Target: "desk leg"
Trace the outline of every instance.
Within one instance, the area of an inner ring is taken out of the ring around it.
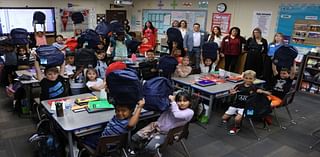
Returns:
[[[209,107],[208,111],[209,109],[208,114],[208,124],[211,117],[212,108],[213,104],[213,100],[215,96],[216,95],[210,95],[209,100]]]
[[[68,137],[69,149],[69,153],[70,157],[74,157],[73,146],[72,132],[70,130],[68,133]]]

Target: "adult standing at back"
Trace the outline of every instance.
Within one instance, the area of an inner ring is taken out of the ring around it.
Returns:
[[[214,26],[211,31],[211,33],[208,37],[207,42],[213,42],[217,43],[218,47],[217,56],[217,60],[216,58],[215,64],[218,65],[220,60],[220,55],[221,43],[224,36],[223,36],[221,32],[221,28],[218,26]]]
[[[225,70],[233,72],[235,72],[235,68],[240,54],[241,54],[242,50],[242,44],[245,44],[246,40],[241,36],[240,35],[240,29],[237,27],[232,27],[229,32],[229,33],[230,34],[223,38],[221,45],[221,57],[224,57],[225,59]]]
[[[176,42],[177,44],[177,48],[181,50],[183,49],[183,37],[179,29],[179,21],[175,20],[172,23],[172,27],[168,28],[166,32],[167,36],[167,42],[169,50],[169,53],[172,54],[173,44],[173,42]],[[182,55],[184,56],[184,52]]]
[[[184,37],[188,31],[187,25],[187,21],[185,20],[181,20],[179,23],[179,29],[181,33],[183,39]]]
[[[256,76],[260,79],[263,78],[263,66],[264,62],[263,56],[267,56],[266,55],[268,51],[268,45],[267,40],[262,37],[262,33],[260,28],[255,28],[252,33],[252,37],[250,37],[247,41],[245,48],[248,52],[247,54],[245,66],[244,71],[247,70],[252,70],[256,72]]]
[[[146,37],[154,48],[154,50],[156,46],[157,34],[157,30],[153,25],[151,21],[147,21],[145,24],[145,25],[142,32],[143,33],[143,37]]]
[[[191,62],[191,65],[194,67],[192,68],[199,69],[200,67],[200,62],[201,48],[205,41],[206,33],[202,31],[200,31],[200,24],[198,23],[194,23],[193,26],[193,30],[186,33],[183,44],[185,52],[187,52]]]
[[[279,48],[284,44],[284,40],[283,35],[282,33],[276,33],[274,36],[274,37],[273,41],[269,44],[268,48],[267,57],[266,56],[264,65],[263,74],[263,78],[266,82],[267,83],[267,87],[270,87],[273,81],[273,77],[274,73],[272,69],[272,59],[276,51]]]

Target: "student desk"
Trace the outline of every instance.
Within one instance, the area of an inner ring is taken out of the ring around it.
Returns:
[[[195,92],[195,90],[200,91],[199,97],[200,95],[200,97],[209,101],[209,107],[208,118],[210,119],[212,107],[214,102],[215,98],[220,98],[225,97],[229,95],[229,90],[238,84],[243,83],[241,82],[235,83],[227,81],[224,82],[224,83],[208,86],[205,87],[194,84],[195,80],[199,78],[204,75],[208,75],[206,74],[195,74],[193,75],[189,75],[188,77],[184,78],[174,77],[172,78],[175,83],[180,84],[187,86],[189,86],[190,90],[189,90],[193,95]],[[260,85],[266,83],[264,82],[266,81],[257,79],[254,83],[256,85]]]
[[[49,113],[50,119],[53,119],[55,123],[59,125],[63,132],[67,134],[68,141],[69,145],[69,150],[70,157],[74,157],[73,148],[73,142],[72,135],[78,133],[81,129],[92,128],[97,128],[101,127],[102,124],[106,124],[115,114],[114,110],[105,111],[93,113],[89,113],[86,111],[79,112],[75,113],[70,109],[65,109],[64,112],[64,116],[62,117],[57,117],[56,115],[56,111],[52,110],[51,109],[51,105],[48,105],[49,101],[63,99],[69,99],[68,101],[73,103],[76,98],[86,97],[100,94],[97,92],[93,94],[89,93],[72,96],[61,98],[49,100],[42,101],[41,103],[47,112]],[[160,114],[157,114],[152,111],[147,111],[143,110],[141,114],[141,119],[151,118],[155,116],[158,116]]]

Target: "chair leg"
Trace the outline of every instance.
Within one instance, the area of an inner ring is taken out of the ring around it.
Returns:
[[[180,141],[180,142],[187,155],[187,157],[191,157],[189,152],[182,138]]]
[[[154,156],[158,157],[162,157],[162,155],[160,151],[160,150],[159,146],[156,151],[156,155]]]
[[[276,120],[279,125],[280,129],[286,129],[286,127],[282,126],[282,125],[278,117],[276,111],[277,113],[276,109],[277,110],[275,107],[273,111],[274,111],[275,118],[276,116]]]
[[[125,157],[128,157],[128,154],[127,154],[125,149],[123,148],[122,147],[122,152]]]
[[[297,124],[293,119],[290,111],[288,107],[289,106],[285,106],[286,109],[290,119],[290,122],[295,125],[296,124]]]
[[[314,147],[320,143],[320,139],[318,140],[313,144],[309,146],[309,149],[313,149]]]
[[[260,137],[258,135],[254,126],[251,118],[249,118],[249,121],[252,128],[254,132],[255,136],[256,136],[258,141],[260,140]]]

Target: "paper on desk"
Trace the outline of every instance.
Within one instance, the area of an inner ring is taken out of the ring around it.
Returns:
[[[55,111],[56,110],[56,106],[55,103],[57,102],[52,102],[51,106],[51,110]],[[65,101],[62,102],[63,109],[65,109]]]

